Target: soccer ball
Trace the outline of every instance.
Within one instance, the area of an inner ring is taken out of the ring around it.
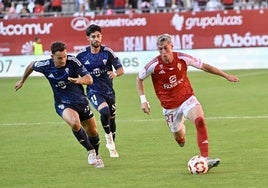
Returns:
[[[191,174],[203,174],[207,172],[208,170],[208,165],[206,159],[204,157],[196,155],[197,156],[193,156],[189,161],[187,167],[188,165],[188,169]]]

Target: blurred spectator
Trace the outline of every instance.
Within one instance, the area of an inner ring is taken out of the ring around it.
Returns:
[[[234,0],[222,0],[222,5],[223,5],[225,10],[230,10],[234,8]]]
[[[185,11],[189,11],[193,9],[193,0],[183,0],[183,6]]]
[[[33,13],[34,5],[35,7],[34,0],[29,0],[28,3],[27,7],[30,12]]]
[[[4,17],[4,5],[2,1],[3,0],[0,0],[0,19],[3,19]]]
[[[113,9],[114,7],[114,0],[104,0],[103,5],[103,9],[105,10],[109,9]]]
[[[208,11],[212,11],[223,10],[224,9],[222,3],[221,4],[220,0],[209,0],[206,5],[206,6],[205,10]]]
[[[136,9],[138,8],[138,0],[128,0],[129,8]]]
[[[157,10],[157,12],[164,12],[166,5],[166,0],[154,0],[154,5]]]
[[[4,6],[3,11],[3,19],[13,19],[18,18],[18,14],[16,13],[15,4],[16,3],[9,1],[11,0],[4,0],[3,3]]]
[[[35,0],[34,5],[33,12],[35,15],[36,16],[43,16],[45,11],[44,2],[44,0]]]
[[[208,0],[196,0],[201,11],[204,11],[206,7],[207,1]]]
[[[85,13],[85,11],[89,10],[89,4],[88,0],[79,0],[79,12],[81,13]]]
[[[36,55],[43,55],[44,54],[43,45],[40,37],[36,37],[34,38],[33,47],[33,54]]]
[[[117,13],[125,13],[125,8],[128,7],[128,0],[114,0],[114,4],[113,8],[116,14]]]
[[[143,13],[149,13],[150,12],[151,4],[150,0],[142,0],[141,5],[142,6],[140,6]]]
[[[36,55],[43,55],[44,53],[43,49],[43,45],[41,41],[41,38],[39,37],[35,37],[33,44],[33,54]]]
[[[20,17],[22,18],[26,18],[31,17],[31,13],[29,9],[28,8],[28,3],[23,3],[22,9],[20,11]]]
[[[201,9],[199,5],[198,0],[194,0],[193,2],[192,9],[193,12],[197,12],[201,11]]]
[[[102,14],[102,11],[104,8],[103,9],[104,5],[104,0],[89,0],[89,8],[91,11],[95,11],[100,14]]]
[[[62,0],[51,0],[50,3],[52,13],[53,12],[61,12],[62,10]]]

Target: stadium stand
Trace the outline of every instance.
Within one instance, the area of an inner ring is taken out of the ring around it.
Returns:
[[[72,16],[85,15],[100,15],[107,14],[105,15],[124,13],[128,14],[132,12],[138,13],[142,13],[146,12],[151,13],[172,12],[174,11],[178,12],[185,11],[204,11],[209,0],[141,0],[125,0],[125,8],[121,9],[114,9],[111,0],[102,0],[104,4],[95,4],[101,2],[101,0],[0,0],[0,19],[9,19],[29,17],[48,16],[67,16],[74,15]],[[268,0],[212,0],[215,1],[219,1],[223,6],[223,10],[236,9],[234,10],[247,9],[257,9],[268,8]],[[54,1],[61,2],[61,7],[56,9],[51,8]],[[164,1],[166,6],[163,6],[163,4],[159,5],[159,2],[163,3]],[[144,8],[143,5],[147,5]]]

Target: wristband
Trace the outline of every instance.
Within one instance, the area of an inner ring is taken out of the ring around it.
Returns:
[[[141,103],[147,102],[145,95],[140,95],[140,99]]]

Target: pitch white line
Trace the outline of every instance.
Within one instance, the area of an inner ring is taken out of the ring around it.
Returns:
[[[231,119],[268,119],[268,116],[229,116],[225,117],[224,116],[220,117],[207,117],[204,119],[209,120],[214,120]],[[59,122],[39,122],[21,123],[0,123],[0,126],[15,126],[20,125],[18,126],[29,125],[33,125],[56,124],[65,124],[65,122],[63,121]],[[162,121],[165,119],[117,119],[117,122],[149,122]]]

